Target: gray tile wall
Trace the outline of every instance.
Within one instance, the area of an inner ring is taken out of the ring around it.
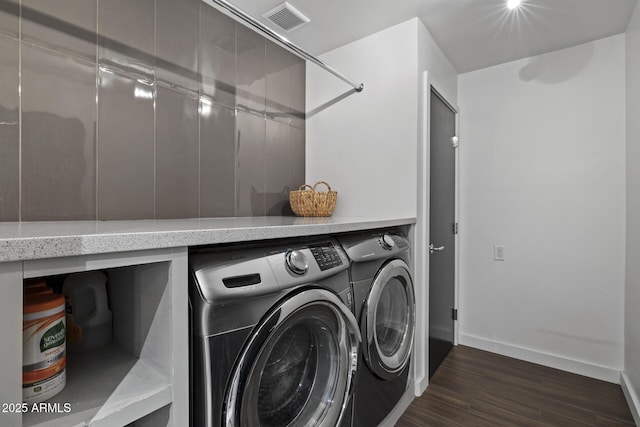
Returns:
[[[304,101],[305,62],[199,0],[89,0],[0,0],[0,221],[148,219],[277,215],[290,214],[287,191],[298,188],[304,182],[305,131]]]

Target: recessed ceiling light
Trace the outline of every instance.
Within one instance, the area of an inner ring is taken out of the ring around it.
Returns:
[[[507,3],[507,7],[512,10],[520,6],[521,4],[521,0],[508,0]]]

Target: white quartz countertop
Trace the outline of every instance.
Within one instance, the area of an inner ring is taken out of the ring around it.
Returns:
[[[351,217],[308,218],[294,217],[243,217],[238,218],[187,219],[181,220],[84,221],[40,222],[10,222],[0,223],[0,262],[131,251],[162,248],[179,247],[292,237],[328,234],[414,224],[416,218],[373,218]]]

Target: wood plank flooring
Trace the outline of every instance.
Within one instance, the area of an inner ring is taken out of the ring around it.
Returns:
[[[455,346],[432,377],[429,387],[421,397],[415,399],[396,425],[397,427],[462,426],[494,427],[499,426],[599,426],[606,427],[635,425],[620,386],[464,346]]]

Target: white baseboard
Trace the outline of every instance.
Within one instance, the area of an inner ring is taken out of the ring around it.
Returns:
[[[628,404],[634,419],[636,425],[640,426],[640,399],[637,393],[625,372],[620,373],[620,382],[623,392]]]
[[[530,362],[562,370],[597,379],[617,384],[619,384],[621,371],[614,368],[592,364],[586,362],[552,354],[542,352],[476,336],[460,333],[459,336],[459,343],[464,345]]]
[[[426,375],[421,378],[419,378],[415,379],[414,384],[414,395],[417,396],[421,396],[427,388],[429,383],[429,379]]]
[[[403,395],[392,411],[389,414],[379,425],[379,427],[393,427],[401,417],[412,402],[415,398],[414,390],[415,386],[413,382],[411,382]]]

